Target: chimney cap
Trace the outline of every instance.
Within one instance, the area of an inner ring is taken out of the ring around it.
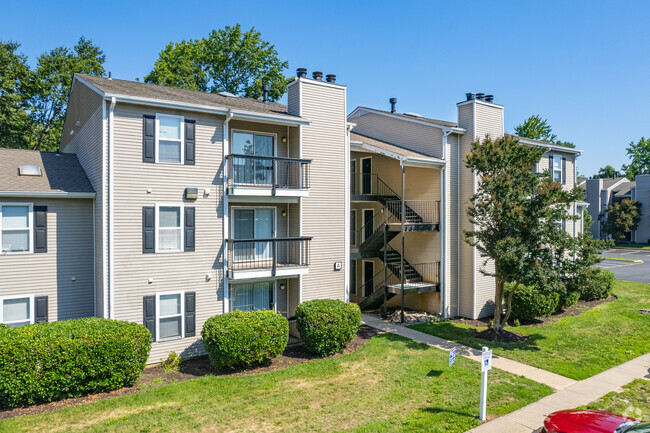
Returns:
[[[298,78],[306,78],[307,73],[307,69],[305,68],[297,68],[296,73]]]
[[[484,100],[487,102],[493,102],[494,98],[494,95],[488,94],[487,96],[486,94]]]
[[[477,93],[476,95],[476,99],[479,100],[483,101],[485,96],[485,93]]]
[[[396,112],[396,108],[397,98],[395,97],[391,97],[389,100],[389,102],[391,106],[391,113],[395,113]]]
[[[319,71],[314,71],[312,75],[314,80],[317,80],[322,81],[323,73]]]
[[[336,75],[334,74],[327,74],[326,76],[326,80],[328,83],[332,83],[332,84],[336,82]]]
[[[474,100],[476,96],[476,94],[474,93],[466,93],[466,100],[469,101]]]

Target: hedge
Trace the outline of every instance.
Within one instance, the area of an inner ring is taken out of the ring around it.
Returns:
[[[589,301],[607,298],[611,295],[616,278],[612,272],[605,269],[593,268],[585,268],[567,282],[567,287],[572,291],[578,292],[581,300]]]
[[[272,311],[236,311],[214,316],[205,321],[202,331],[203,344],[209,356],[210,362],[216,369],[246,366],[264,362],[283,353],[287,345],[289,332],[288,321],[285,317]]]
[[[558,306],[560,295],[556,292],[551,292],[545,293],[532,286],[528,286],[520,285],[513,295],[511,307],[512,307],[511,315],[513,319],[517,319],[525,322],[529,322],[538,317],[545,317],[549,316],[555,312]],[[512,290],[512,284],[508,284],[507,290]]]
[[[298,330],[307,350],[319,356],[326,356],[342,350],[356,335],[361,324],[361,314],[358,304],[348,303],[338,300],[320,299],[305,302],[298,305],[295,316]]]
[[[140,324],[96,318],[85,318],[73,320],[28,325],[14,328],[0,327],[0,407],[8,408],[103,392],[133,385],[139,377],[148,359],[152,341],[150,332]]]

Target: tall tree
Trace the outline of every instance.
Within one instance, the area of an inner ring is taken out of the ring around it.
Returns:
[[[83,73],[102,76],[105,71],[103,65],[106,57],[102,50],[87,39],[82,36],[72,50],[65,47],[58,47],[40,56],[31,80],[33,92],[29,102],[29,113],[33,123],[30,139],[30,145],[31,149],[52,151],[57,149],[59,145],[64,122],[67,100],[72,82],[73,73]]]
[[[24,132],[29,128],[29,118],[25,110],[29,99],[29,81],[31,72],[27,63],[27,57],[16,52],[20,45],[14,42],[0,42],[0,148],[25,148],[29,144]]]
[[[269,96],[272,101],[280,99],[285,92],[289,81],[282,73],[288,66],[288,62],[281,60],[275,47],[261,37],[261,33],[252,28],[244,33],[238,24],[218,30],[213,30],[208,37],[200,40],[193,40],[171,43],[160,53],[152,71],[143,78],[145,82],[216,93],[225,91],[240,96],[251,98],[258,98],[262,96],[262,85],[271,85]]]
[[[630,157],[631,161],[629,165],[623,165],[623,171],[625,171],[627,179],[635,180],[636,175],[646,174],[650,174],[650,138],[646,140],[643,136],[637,143],[631,142],[627,150],[627,155]]]
[[[542,119],[539,115],[532,115],[521,124],[514,127],[516,135],[527,138],[544,141],[571,148],[575,148],[574,144],[570,142],[565,142],[557,139],[556,135],[552,133],[552,128],[546,119]]]
[[[641,218],[641,203],[634,200],[624,200],[610,206],[604,213],[599,216],[601,223],[601,227],[604,233],[610,235],[616,241],[621,240],[625,240],[632,231],[637,229]]]
[[[559,182],[555,182],[548,176],[533,173],[530,169],[543,156],[544,148],[519,145],[518,140],[506,136],[495,140],[488,138],[474,142],[465,162],[466,166],[474,172],[480,180],[475,193],[470,199],[471,204],[467,211],[474,230],[464,232],[466,242],[474,246],[485,259],[481,272],[486,275],[495,277],[495,293],[494,330],[499,333],[510,316],[512,296],[521,284],[530,284],[535,276],[554,274],[563,267],[578,248],[577,241],[562,229],[561,220],[575,220],[580,217],[567,215],[565,209],[584,195],[578,188],[566,192]],[[502,312],[505,282],[514,282],[514,288],[509,291],[504,316]],[[495,264],[493,273],[485,266],[490,260]]]
[[[613,178],[618,177],[620,176],[620,172],[610,165],[607,165],[607,166],[600,168],[597,174],[592,177],[594,178]]]

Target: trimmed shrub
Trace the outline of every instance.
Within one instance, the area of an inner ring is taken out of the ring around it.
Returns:
[[[235,311],[228,313],[214,316],[208,319],[203,326],[202,335],[204,347],[208,353],[210,362],[215,368],[220,369],[225,367],[231,368],[251,365],[264,362],[283,353],[288,342],[289,327],[287,319],[280,314],[270,311]]]
[[[96,318],[85,318],[73,320],[28,325],[14,328],[0,327],[0,406],[7,408],[52,401],[113,390],[133,385],[146,365],[152,341],[150,332],[140,324]]]
[[[557,311],[563,310],[572,306],[576,304],[580,297],[580,293],[576,291],[571,291],[567,290],[559,295],[559,300],[558,304]]]
[[[545,293],[535,288],[535,287],[520,285],[514,294],[512,300],[512,307],[511,318],[525,322],[529,322],[538,317],[545,317],[549,316],[555,312],[559,301],[559,294],[556,292],[551,292]],[[511,290],[514,285],[509,283],[506,290]]]
[[[297,306],[295,318],[298,330],[307,350],[312,353],[321,356],[326,356],[342,350],[356,335],[361,324],[361,313],[358,305],[338,300],[320,299],[305,302]]]
[[[604,269],[594,268],[584,268],[578,272],[575,276],[568,281],[567,285],[570,290],[578,292],[581,300],[589,301],[607,298],[611,295],[616,278],[612,272]]]

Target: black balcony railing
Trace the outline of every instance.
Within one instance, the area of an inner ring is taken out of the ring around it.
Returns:
[[[233,271],[258,270],[272,270],[274,275],[277,268],[290,267],[303,267],[309,265],[309,259],[310,255],[309,248],[311,237],[297,237],[293,238],[244,239],[232,239],[228,240],[228,268]]]
[[[377,174],[369,173],[357,173],[353,172],[351,175],[350,186],[352,195],[376,195],[389,198],[400,198],[399,194],[387,185]]]
[[[270,188],[274,191],[277,189],[302,190],[310,189],[310,164],[312,160],[249,155],[231,154],[226,156],[229,187],[259,187]]]
[[[291,346],[300,344],[303,342],[301,338],[298,330],[296,320],[296,316],[288,318],[289,328],[289,333],[287,346]]]

